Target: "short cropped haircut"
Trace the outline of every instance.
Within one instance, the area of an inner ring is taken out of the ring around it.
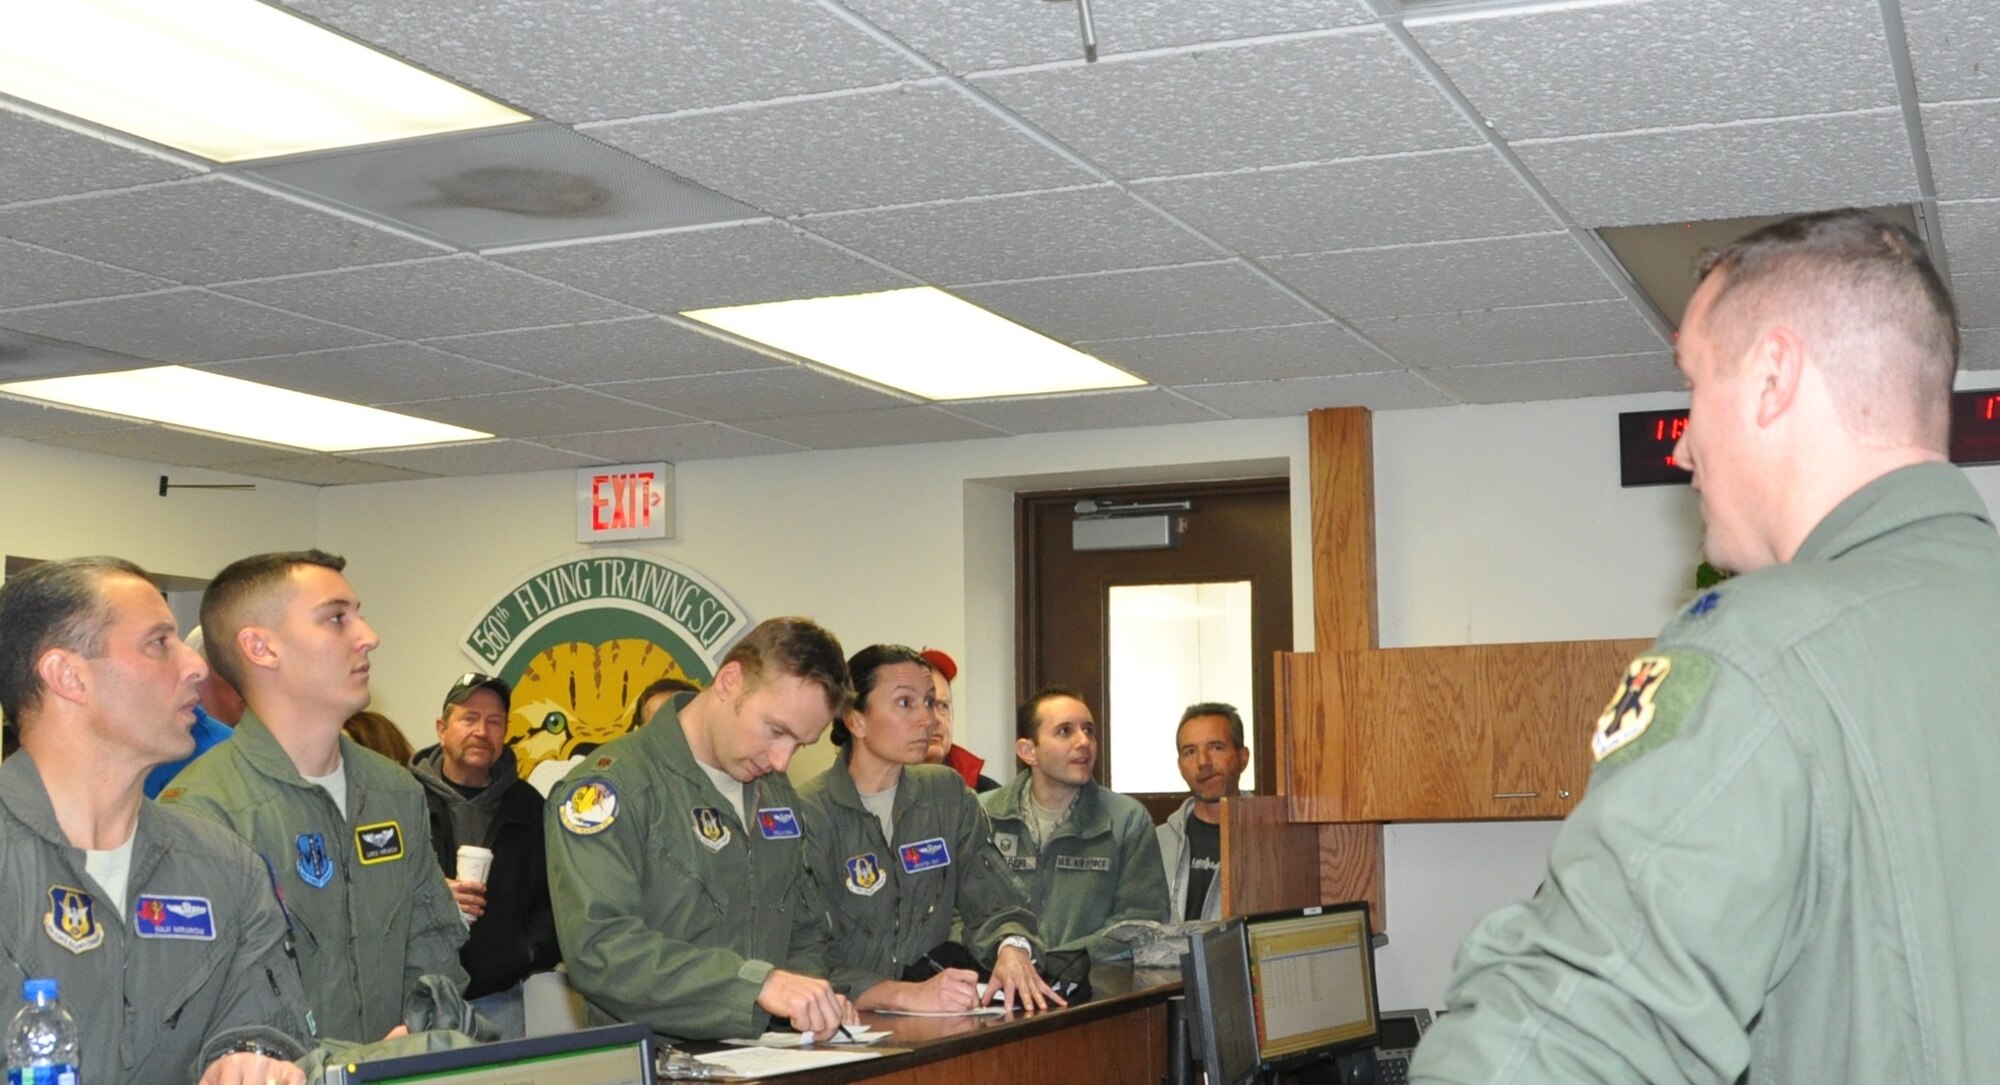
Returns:
[[[152,583],[150,576],[136,564],[116,557],[94,556],[58,561],[43,562],[7,578],[0,590],[0,714],[20,729],[25,715],[39,708],[44,689],[36,669],[38,660],[51,649],[62,648],[92,659],[104,655],[106,633],[115,616],[101,585],[105,579],[124,574]]]
[[[317,566],[340,572],[347,566],[345,558],[316,549],[258,554],[243,558],[224,567],[206,587],[199,611],[210,667],[237,690],[244,691],[247,666],[237,639],[242,629],[268,617],[267,605],[274,590],[288,586],[292,569],[301,566]]]
[[[1220,702],[1203,702],[1188,706],[1184,711],[1177,726],[1176,733],[1176,746],[1179,741],[1179,729],[1192,719],[1204,716],[1219,716],[1228,720],[1231,726],[1232,739],[1236,748],[1242,748],[1246,745],[1244,724],[1239,711],[1235,706]]]
[[[847,667],[854,690],[853,709],[865,712],[866,702],[876,683],[878,672],[884,667],[899,663],[908,663],[925,668],[927,675],[932,667],[915,649],[904,645],[876,644],[862,649],[847,660]],[[835,717],[832,729],[832,740],[837,745],[846,745],[852,737],[843,715]]]
[[[837,720],[854,701],[843,650],[836,636],[807,617],[767,618],[729,649],[721,664],[738,663],[752,688],[776,673],[799,678],[819,686],[825,694],[833,718]]]
[[[648,718],[644,714],[646,703],[660,694],[697,693],[701,690],[699,685],[687,679],[674,677],[662,677],[649,684],[634,702],[633,714],[629,730],[636,730],[648,723]]]
[[[1858,438],[1913,443],[1943,451],[1948,441],[1951,397],[1960,348],[1955,302],[1920,240],[1905,228],[1865,211],[1847,209],[1792,217],[1703,254],[1697,269],[1700,279],[1723,275],[1707,317],[1723,358],[1736,359],[1769,324],[1782,323],[1798,328],[1812,340],[1820,370],[1841,409],[1842,420]]]
[[[1070,687],[1061,685],[1048,685],[1037,691],[1017,708],[1017,739],[1037,740],[1038,713],[1041,705],[1051,700],[1062,698],[1074,699],[1087,705],[1080,693]]]

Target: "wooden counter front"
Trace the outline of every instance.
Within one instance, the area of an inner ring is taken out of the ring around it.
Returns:
[[[1125,966],[1099,965],[1092,973],[1094,996],[1088,1003],[1040,1014],[993,1017],[920,1018],[861,1013],[862,1025],[894,1034],[872,1046],[886,1050],[883,1057],[769,1080],[792,1085],[835,1085],[862,1081],[887,1085],[930,1085],[942,1081],[966,1085],[1027,1085],[1088,1082],[1097,1085],[1159,1085],[1165,1076],[1168,1054],[1167,1001],[1181,990],[1179,970],[1135,970]]]

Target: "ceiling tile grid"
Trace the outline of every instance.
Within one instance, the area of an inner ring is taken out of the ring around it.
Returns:
[[[326,320],[344,319],[366,329],[399,338],[414,339],[520,328],[635,314],[633,309],[468,254],[422,261],[227,284],[215,288],[223,293]]]
[[[1909,44],[1918,92],[1924,102],[1933,102],[2000,97],[2000,67],[1993,62],[2000,53],[2000,10],[1986,0],[1902,0],[1901,11]]]
[[[1405,371],[1312,377],[1290,380],[1207,384],[1183,389],[1182,394],[1232,418],[1291,417],[1319,408],[1357,406],[1377,411],[1411,409],[1451,405],[1457,401],[1418,375]]]
[[[320,350],[380,341],[382,336],[194,288],[181,289],[0,312],[0,326],[151,360],[172,363],[213,361]]]
[[[44,120],[0,99],[0,146],[8,150],[0,159],[0,205],[188,178],[203,171],[166,154],[141,150],[125,143]]]
[[[1320,319],[1321,315],[1261,277],[1239,260],[1060,278],[997,283],[963,288],[957,292],[971,301],[1062,341],[1075,341],[1280,325]]]
[[[1355,321],[1357,328],[1412,369],[1584,357],[1657,350],[1666,345],[1629,302],[1623,300],[1448,313],[1366,318]]]
[[[443,476],[482,475],[582,468],[608,462],[598,457],[522,441],[496,440],[468,444],[354,453],[350,459]]]
[[[1212,421],[1225,415],[1160,387],[1067,395],[953,403],[951,411],[1010,434],[1023,434]]]
[[[1337,323],[1319,323],[1080,342],[1079,348],[1154,384],[1183,388],[1199,384],[1283,379],[1334,374],[1379,371],[1400,368],[1397,362],[1373,348]]]
[[[1623,295],[1568,234],[1522,236],[1271,257],[1263,265],[1327,309],[1343,317],[1393,315],[1615,299]]]
[[[1924,129],[1940,197],[1956,200],[2000,198],[2000,119],[2000,100],[1984,100],[1923,106],[1922,112]]]
[[[541,443],[595,457],[610,463],[632,463],[733,457],[801,451],[801,446],[718,423],[697,423],[626,430],[609,430],[552,437]]]
[[[399,342],[213,364],[201,367],[220,374],[318,395],[372,405],[526,390],[551,386],[556,382],[410,343]]]
[[[427,344],[438,349],[566,383],[584,385],[768,368],[775,364],[773,357],[658,317],[647,316],[609,321],[516,330],[428,340]]]
[[[7,270],[0,278],[0,309],[146,292],[174,286],[170,280],[127,270],[40,247],[0,238],[0,266]]]
[[[1516,403],[1522,390],[1530,390],[1539,401],[1651,392],[1684,391],[1685,380],[1673,364],[1671,352],[1652,352],[1597,358],[1584,358],[1430,369],[1423,375],[1442,389],[1465,403]]]
[[[404,481],[433,477],[427,473],[386,464],[372,463],[346,457],[293,455],[228,463],[225,468],[229,472],[317,486],[350,485]]]
[[[964,440],[1006,436],[1002,431],[956,416],[941,408],[926,406],[901,406],[878,409],[812,415],[804,414],[740,422],[740,428],[812,449],[858,448]]]
[[[814,415],[864,409],[904,406],[909,400],[800,365],[715,374],[594,386],[597,391],[709,421],[732,422],[792,415]]]

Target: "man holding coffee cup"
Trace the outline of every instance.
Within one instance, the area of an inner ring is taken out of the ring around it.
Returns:
[[[531,973],[551,969],[560,961],[546,873],[541,794],[517,776],[515,754],[505,743],[511,692],[504,680],[468,672],[449,689],[437,724],[438,744],[415,754],[410,768],[426,789],[433,849],[471,931],[459,958],[471,977],[465,996],[510,1039],[524,1034],[521,982]]]

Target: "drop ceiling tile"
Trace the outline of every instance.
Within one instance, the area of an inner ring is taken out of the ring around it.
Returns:
[[[1876,206],[1913,200],[1919,195],[1906,131],[1899,111],[1886,110],[1828,117],[1804,117],[1596,137],[1514,144],[1523,162],[1581,225],[1624,225],[1790,213],[1845,206]]]
[[[1824,0],[1662,0],[1649,3],[1538,5],[1519,12],[1479,12],[1406,21],[1407,30],[1500,133],[1510,140],[1684,126],[1754,118],[1849,111],[1896,105],[1898,99],[1880,12],[1873,3],[1829,3]]]
[[[619,320],[430,340],[430,345],[459,354],[578,385],[767,368],[777,363],[769,356],[651,316]]]
[[[549,3],[545,0],[435,0],[417,5],[387,0],[288,0],[288,6],[533,113],[568,122],[649,114],[882,83],[918,74],[920,70],[820,4],[772,0],[623,0],[617,3]]]
[[[820,414],[906,405],[910,401],[799,365],[782,365],[774,368],[708,375],[601,385],[596,390],[705,420],[728,422],[803,414]]]
[[[393,406],[401,413],[462,426],[501,437],[530,438],[595,430],[628,429],[688,422],[685,416],[577,388],[560,387],[551,389],[413,402]]]
[[[1135,185],[1135,190],[1223,244],[1251,257],[1543,232],[1559,225],[1493,150],[1473,149],[1350,160],[1295,167],[1164,180]]]
[[[1941,199],[1954,200],[2000,197],[2000,136],[1995,130],[2000,124],[2000,101],[1977,101],[1923,106],[1922,114],[1927,146],[1935,174],[1936,188]]]
[[[217,364],[203,367],[220,374],[289,389],[369,405],[487,394],[547,387],[554,382],[413,344],[401,342]]]
[[[1415,375],[1404,371],[1303,378],[1292,380],[1198,385],[1180,390],[1184,394],[1231,418],[1284,417],[1303,416],[1311,410],[1330,407],[1360,406],[1379,411],[1446,406],[1455,401]]]
[[[1528,237],[1497,238],[1268,258],[1266,268],[1340,317],[1438,312],[1620,298],[1621,294],[1568,234],[1550,234]]]
[[[163,464],[208,467],[240,461],[248,457],[277,454],[280,450],[267,446],[202,435],[157,425],[144,425],[131,428],[74,434],[45,438],[43,443],[84,451]]]
[[[1068,342],[1280,325],[1323,319],[1320,314],[1281,291],[1239,261],[1229,261],[1050,279],[969,286],[955,291],[962,297],[1058,340]]]
[[[1081,59],[1080,29],[1074,5],[940,4],[932,0],[843,0],[844,5],[955,72],[965,72],[1041,62]],[[1260,0],[1256,4],[1231,0],[1126,0],[1115,5],[1097,4],[1092,12],[1101,59],[1135,51],[1353,25],[1371,20],[1373,14],[1352,0]]]
[[[634,314],[630,308],[467,255],[417,262],[229,284],[216,289],[224,293],[400,338],[415,339],[569,323]]]
[[[434,254],[443,249],[246,186],[221,175],[183,182],[110,192],[67,200],[0,209],[0,235],[122,267],[195,284],[272,276],[414,258]]]
[[[200,172],[193,166],[19,112],[0,101],[0,146],[7,150],[0,158],[0,205],[185,178]]]
[[[1482,140],[1385,28],[1369,27],[1298,39],[1124,58],[978,77],[973,84],[1115,176],[1136,178],[1467,146]]]
[[[74,342],[34,335],[0,326],[0,381],[24,380],[144,368],[152,364],[153,360],[119,352],[98,349]],[[0,321],[13,319],[0,314]]]
[[[1055,396],[1023,397],[954,403],[951,410],[1011,434],[1059,432],[1212,421],[1218,414],[1157,387]]]
[[[1901,11],[1920,100],[1927,102],[2000,97],[2000,69],[1992,62],[2000,52],[2000,10],[1986,0],[1902,0]]]
[[[2000,369],[2000,329],[1969,329],[1962,332],[1960,368],[1964,370],[1991,370]]]
[[[799,446],[717,423],[695,423],[612,432],[584,433],[548,439],[545,443],[617,463],[638,463],[659,460],[674,462],[800,451]]]
[[[1681,390],[1686,386],[1668,351],[1608,357],[1432,369],[1425,371],[1425,376],[1465,403],[1514,403]]]
[[[371,463],[355,459],[322,455],[283,457],[227,464],[226,470],[233,473],[319,486],[380,483],[433,477],[426,473],[386,464]]]
[[[162,362],[209,362],[344,347],[380,340],[373,334],[190,288],[25,309],[0,314],[0,324],[30,333]]]
[[[1170,264],[1216,258],[1215,249],[1139,201],[1109,185],[1090,188],[1027,193],[807,217],[798,225],[933,283],[957,284]]]
[[[588,134],[775,215],[840,210],[1077,185],[1097,179],[942,81],[934,80],[849,94],[767,103],[747,108],[589,126]]]
[[[1320,323],[1078,343],[1078,348],[1156,384],[1170,386],[1312,376],[1399,368],[1395,362],[1369,347],[1335,323]]]
[[[1629,301],[1617,301],[1360,319],[1355,326],[1413,370],[1433,367],[1605,356],[1656,351],[1664,347],[1660,336],[1638,315]]]
[[[6,269],[0,280],[0,309],[144,292],[174,285],[169,280],[132,272],[42,248],[0,239],[0,266]]]
[[[779,222],[769,221],[605,240],[491,254],[489,259],[656,313],[672,313],[698,308],[873,291],[915,284],[909,277],[879,268]]]
[[[798,415],[739,423],[741,428],[812,449],[836,449],[940,442],[1005,436],[1001,431],[957,417],[932,407],[909,406],[892,408],[812,415]]]
[[[54,407],[31,401],[0,396],[0,435],[13,438],[32,439],[129,429],[134,425],[131,420]],[[13,374],[7,374],[4,379],[13,379]]]
[[[1945,201],[1940,203],[1940,221],[1950,263],[1954,272],[2000,270],[2000,199],[1977,201]]]
[[[352,454],[352,458],[368,463],[383,464],[436,475],[451,477],[575,469],[605,462],[601,458],[520,441],[494,440],[467,444]]]
[[[2000,271],[1965,271],[1954,265],[1952,277],[1952,290],[1957,304],[1961,327],[1967,329],[2000,329]]]

